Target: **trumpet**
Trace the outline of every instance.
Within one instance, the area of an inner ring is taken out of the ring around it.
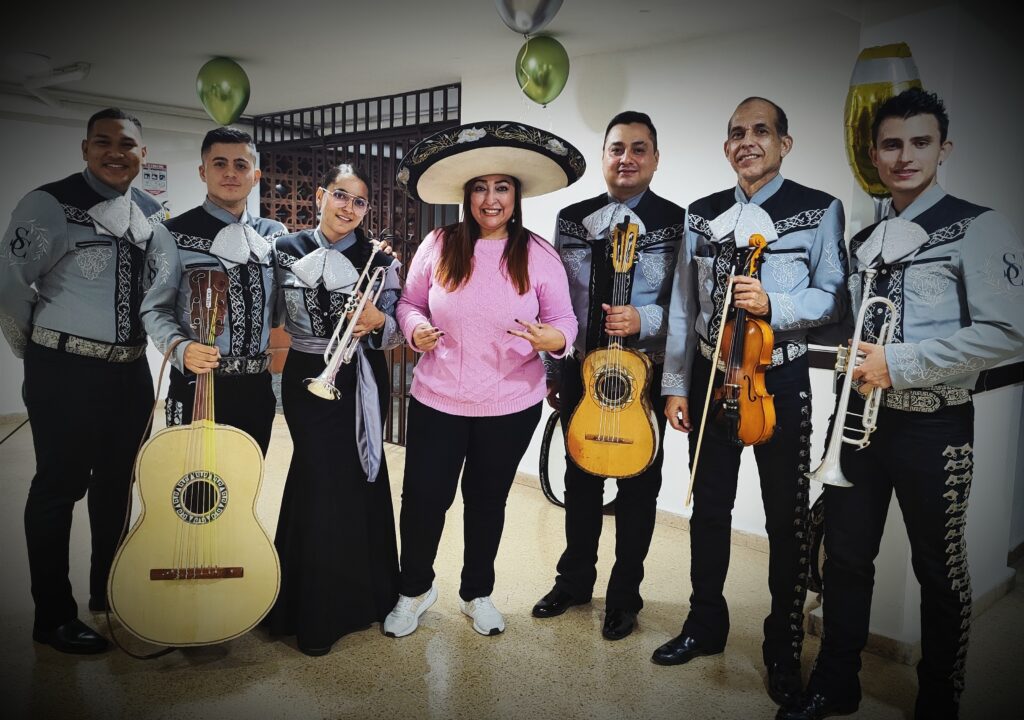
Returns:
[[[866,398],[863,412],[858,414],[848,411],[852,387],[852,370],[855,365],[865,318],[873,308],[880,306],[888,309],[889,318],[882,326],[878,335],[878,342],[884,345],[892,341],[895,332],[896,306],[887,297],[873,296],[862,302],[853,333],[853,340],[849,348],[838,346],[835,374],[846,373],[840,396],[829,442],[821,462],[815,470],[804,474],[811,480],[838,487],[852,487],[852,483],[846,479],[841,469],[840,456],[843,443],[855,445],[859,451],[870,444],[870,437],[877,427],[877,418],[882,400],[882,388],[874,386]],[[866,269],[864,275],[864,296],[870,291],[877,269]],[[860,427],[847,427],[847,417],[860,418]]]
[[[317,377],[304,379],[307,390],[317,396],[329,400],[341,399],[341,393],[334,384],[340,365],[350,363],[354,355],[360,339],[353,336],[354,329],[358,322],[368,303],[376,304],[384,288],[383,277],[387,270],[387,266],[379,266],[371,270],[374,257],[385,243],[377,240],[371,240],[372,250],[369,258],[353,288],[351,296],[347,299],[341,315],[324,352],[325,368]]]

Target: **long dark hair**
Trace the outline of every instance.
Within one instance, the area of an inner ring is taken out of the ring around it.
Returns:
[[[436,272],[437,281],[449,292],[453,292],[468,281],[473,271],[473,256],[475,245],[481,234],[481,230],[470,209],[472,190],[476,177],[464,185],[463,217],[460,222],[443,227],[439,236],[442,242],[442,248]],[[512,177],[515,193],[513,212],[507,226],[508,235],[502,257],[506,276],[510,279],[518,294],[523,295],[531,288],[528,271],[529,247],[531,236],[522,224],[521,184],[517,178]]]

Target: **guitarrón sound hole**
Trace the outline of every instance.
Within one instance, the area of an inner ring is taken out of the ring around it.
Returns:
[[[228,487],[222,478],[215,473],[205,470],[196,470],[186,474],[179,479],[171,493],[171,505],[177,515],[185,522],[195,525],[202,525],[216,520],[224,511],[228,502]]]
[[[213,509],[219,499],[218,489],[213,483],[204,480],[191,483],[184,488],[182,503],[188,512],[195,515],[205,515]]]
[[[599,403],[605,406],[618,408],[628,403],[632,397],[632,378],[624,371],[620,369],[613,369],[600,373],[595,379],[595,388]]]

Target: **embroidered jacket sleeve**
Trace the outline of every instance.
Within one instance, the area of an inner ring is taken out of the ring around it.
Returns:
[[[662,395],[687,397],[689,393],[690,379],[697,339],[695,324],[699,313],[698,300],[699,289],[697,268],[693,265],[698,241],[698,234],[691,225],[693,217],[688,215],[685,234],[679,252],[675,268],[671,298],[668,310],[666,352],[662,383]]]
[[[408,271],[405,285],[396,309],[396,319],[410,347],[420,353],[413,340],[413,333],[418,325],[422,323],[430,324],[429,305],[429,291],[433,281],[435,248],[437,241],[437,231],[433,231],[424,239],[413,258]]]
[[[960,275],[961,315],[968,323],[947,336],[923,338],[906,337],[904,343],[889,343],[885,348],[889,374],[894,388],[899,390],[955,382],[959,376],[970,375],[1024,353],[1024,327],[1021,310],[1024,305],[1024,244],[1003,216],[990,210],[977,217],[970,226],[962,242]]]
[[[845,314],[847,299],[845,288],[846,273],[842,259],[845,254],[844,245],[844,230],[845,222],[842,204],[838,199],[832,201],[817,227],[807,256],[808,268],[808,286],[788,292],[776,291],[767,291],[770,302],[770,323],[774,331],[784,331],[822,326],[839,320]],[[766,262],[770,262],[774,259],[770,256]]]
[[[284,300],[284,295],[281,285],[281,275],[279,269],[278,253],[276,251],[276,241],[278,237],[287,234],[287,229],[281,222],[262,220],[269,225],[270,231],[262,233],[271,244],[272,248],[270,256],[273,279],[270,297],[268,299],[270,311],[270,323],[272,328],[283,324],[285,311]]]
[[[673,258],[671,248],[665,243],[659,243],[639,251],[636,262],[640,265],[636,270],[647,279],[656,295],[652,295],[646,292],[638,295],[637,290],[638,283],[634,283],[634,290],[631,299],[640,317],[640,328],[637,336],[638,342],[654,338],[666,338],[668,331],[668,317],[671,298],[671,292],[666,285],[673,283],[672,274],[674,264],[670,267],[664,262],[665,258]],[[681,221],[682,227],[686,227],[685,209]]]
[[[386,271],[383,278],[384,287],[378,301],[378,307],[385,316],[385,324],[377,331],[369,333],[366,337],[367,343],[370,348],[376,350],[388,350],[401,346],[404,340],[396,315],[398,305],[402,295],[399,273],[402,264],[394,258]]]
[[[166,227],[160,225],[154,228],[154,233],[147,250],[146,264],[153,274],[152,283],[141,303],[141,318],[147,332],[160,352],[164,353],[175,340],[182,338],[186,339],[175,348],[171,362],[181,372],[185,372],[183,356],[186,346],[192,341],[183,329],[176,315],[179,289],[182,273],[180,255],[173,237]]]
[[[46,192],[34,191],[25,196],[14,210],[0,248],[0,326],[15,356],[22,358],[31,330],[34,307],[40,298],[32,285],[48,272],[67,251],[67,222],[61,206],[53,196]]]

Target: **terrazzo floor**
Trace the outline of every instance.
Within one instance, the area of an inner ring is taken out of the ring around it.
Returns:
[[[138,661],[116,650],[98,656],[72,657],[31,641],[32,611],[21,514],[34,465],[30,426],[23,427],[0,446],[0,482],[6,501],[0,504],[0,545],[5,575],[0,597],[2,712],[4,718],[442,718],[484,720],[492,718],[568,719],[583,718],[773,718],[776,708],[765,692],[760,653],[762,619],[767,607],[767,555],[755,548],[734,545],[727,589],[733,628],[726,653],[679,667],[658,667],[649,661],[652,650],[677,633],[688,605],[688,532],[659,522],[646,566],[645,604],[636,632],[614,644],[601,638],[605,587],[611,563],[614,518],[606,517],[594,601],[554,619],[538,620],[529,615],[532,604],[550,588],[563,541],[563,515],[530,481],[516,482],[510,496],[493,600],[506,616],[507,632],[497,637],[480,637],[459,610],[457,592],[462,550],[460,503],[450,511],[436,566],[439,598],[413,635],[397,640],[383,636],[378,626],[342,638],[327,656],[310,658],[259,630],[222,645],[176,651],[154,660]],[[972,634],[962,718],[991,720],[1024,717],[1024,588],[1019,585],[976,620]],[[910,719],[916,683],[914,669],[867,653],[862,674],[864,698],[857,718]],[[272,536],[291,448],[283,416],[277,416],[258,513]],[[78,503],[73,531],[70,575],[82,608],[87,595],[88,533],[84,503]],[[400,447],[386,446],[395,506],[398,510],[404,453]],[[818,648],[818,638],[808,637],[804,650],[805,678]],[[80,617],[107,633],[105,616],[81,610]],[[0,439],[16,428],[18,420],[0,421]]]

